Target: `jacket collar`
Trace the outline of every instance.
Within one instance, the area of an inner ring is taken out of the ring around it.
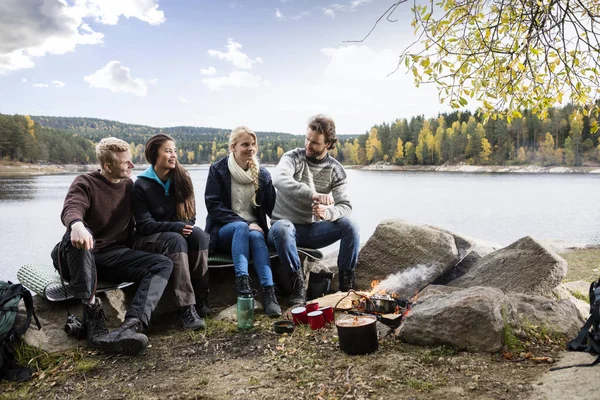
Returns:
[[[171,178],[168,179],[166,183],[159,179],[155,172],[153,168],[153,166],[150,166],[137,177],[140,178],[144,178],[158,182],[161,185],[165,191],[165,196],[168,196],[171,183]]]

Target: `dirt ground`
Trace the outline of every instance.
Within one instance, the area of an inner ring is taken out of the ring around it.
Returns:
[[[407,345],[394,338],[393,331],[380,339],[378,352],[363,356],[347,356],[339,348],[335,326],[315,332],[306,327],[299,327],[292,334],[276,335],[272,329],[273,320],[258,314],[255,327],[248,331],[238,331],[234,323],[207,318],[207,331],[185,333],[177,328],[174,321],[161,321],[164,328],[158,329],[156,324],[147,333],[152,345],[137,357],[107,355],[86,349],[57,354],[45,354],[30,348],[22,348],[20,357],[34,370],[34,379],[24,383],[0,382],[0,398],[5,399],[233,399],[421,399],[521,399],[540,398],[539,386],[548,385],[548,371],[563,354],[565,338],[551,338],[543,333],[534,333],[517,347],[493,354],[464,352],[445,347],[426,348]],[[596,253],[586,253],[574,270],[595,267],[600,259]]]

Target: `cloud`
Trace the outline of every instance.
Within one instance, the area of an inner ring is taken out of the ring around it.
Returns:
[[[285,16],[279,9],[275,9],[275,13],[274,14],[277,19],[285,21],[288,20],[298,20],[304,17],[312,15],[310,14],[312,13],[306,11],[290,17]]]
[[[61,81],[57,80],[53,80],[52,83],[53,84],[55,85],[55,88],[61,88],[65,87],[65,83]]]
[[[154,78],[150,79],[148,81],[149,84],[153,84],[153,85],[157,83],[158,83],[158,79]]]
[[[218,71],[213,67],[212,66],[207,68],[202,68],[200,69],[200,73],[203,75],[211,76],[215,74]]]
[[[398,62],[398,54],[388,49],[378,50],[374,50],[365,45],[350,45],[337,48],[324,48],[320,51],[330,59],[325,69],[325,76],[332,79],[343,80],[374,81],[392,81],[398,79],[401,74],[396,73],[388,77],[387,75],[393,71]]]
[[[121,65],[121,62],[112,60],[107,65],[90,75],[84,77],[83,79],[90,84],[91,87],[98,88],[108,89],[112,92],[117,93],[132,93],[141,97],[146,96],[147,92],[147,84],[141,79],[137,78],[135,79],[130,76],[130,69]]]
[[[202,79],[202,82],[211,90],[219,90],[225,87],[239,87],[237,88],[246,87],[255,88],[266,82],[260,77],[246,71],[232,71],[227,76],[208,78]]]
[[[333,18],[335,18],[335,13],[333,9],[331,8],[323,8],[322,11],[324,15]]]
[[[211,57],[231,63],[235,67],[241,69],[251,69],[253,64],[258,63],[262,63],[262,59],[260,57],[253,60],[246,54],[240,51],[242,47],[242,45],[231,38],[229,38],[226,48],[228,49],[226,53],[216,50],[208,49],[208,53]]]
[[[182,96],[179,96],[178,99],[180,103],[185,104],[189,104],[189,101],[187,100],[188,99]]]
[[[28,82],[27,78],[23,78],[25,77],[21,78],[21,83],[27,83]]]
[[[34,67],[34,58],[52,54],[60,55],[73,51],[79,45],[94,45],[103,43],[104,33],[96,32],[84,20],[93,20],[101,24],[116,24],[121,16],[128,18],[136,18],[154,25],[164,22],[164,13],[159,10],[155,0],[123,0],[117,1],[95,0],[76,0],[70,4],[63,0],[1,0],[0,5],[0,73]]]
[[[350,8],[353,10],[362,5],[367,4],[372,2],[372,0],[352,0],[351,3]]]
[[[48,88],[49,86],[48,84],[38,83],[34,84],[33,83],[32,87],[39,88]]]

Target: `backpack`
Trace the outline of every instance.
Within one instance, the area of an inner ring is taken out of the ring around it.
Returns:
[[[20,381],[29,379],[32,371],[25,367],[20,367],[15,364],[14,349],[15,345],[28,328],[33,317],[39,329],[42,328],[34,312],[33,301],[31,293],[20,284],[14,284],[0,280],[0,379],[16,380]],[[23,300],[26,308],[27,314],[25,321],[17,325],[16,320],[18,312],[18,307],[21,300]]]
[[[576,338],[567,343],[567,350],[572,351],[582,351],[599,356],[590,364],[580,364],[563,367],[551,368],[550,371],[574,367],[586,367],[595,365],[600,363],[600,332],[599,328],[600,318],[600,280],[591,283],[589,291],[590,311],[590,316],[580,331]]]

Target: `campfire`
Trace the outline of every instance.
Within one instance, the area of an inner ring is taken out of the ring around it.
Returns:
[[[399,325],[403,318],[407,316],[413,304],[416,300],[418,295],[417,293],[412,299],[404,299],[399,297],[397,293],[393,292],[389,292],[381,288],[378,280],[371,281],[371,291],[367,292],[359,291],[354,292],[361,297],[357,300],[353,300],[352,305],[354,309],[354,314],[358,315],[365,314],[369,314],[377,316],[379,321],[388,325],[393,326]]]

